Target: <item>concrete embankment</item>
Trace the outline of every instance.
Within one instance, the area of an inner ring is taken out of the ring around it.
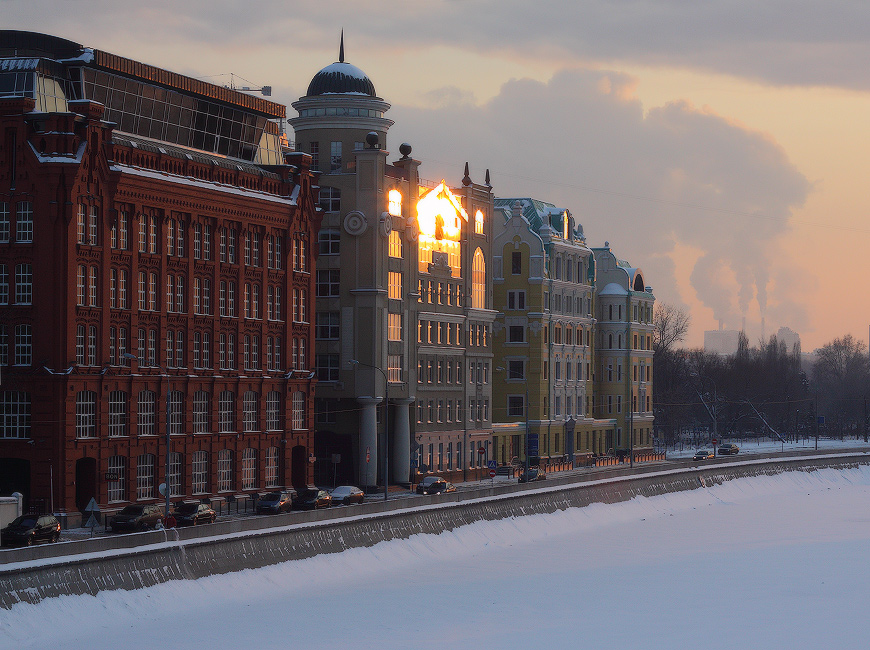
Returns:
[[[870,454],[859,453],[785,458],[684,467],[645,467],[640,474],[596,478],[591,476],[556,478],[534,486],[504,485],[437,496],[408,499],[314,512],[233,520],[202,527],[103,538],[0,552],[0,607],[8,609],[18,602],[34,602],[61,595],[95,594],[103,590],[140,588],[172,580],[197,578],[372,545],[382,541],[407,537],[420,533],[438,533],[478,521],[544,513],[596,503],[617,503],[640,495],[649,496],[700,488],[742,477],[785,472],[850,467],[870,463]]]

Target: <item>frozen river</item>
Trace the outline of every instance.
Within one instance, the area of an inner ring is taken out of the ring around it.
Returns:
[[[277,566],[127,592],[57,598],[0,612],[0,649],[5,650],[52,647],[124,650],[154,648],[226,650],[317,649],[546,648],[693,648],[870,648],[865,612],[870,579],[870,467],[741,479],[694,491],[467,526],[441,535],[424,535]]]

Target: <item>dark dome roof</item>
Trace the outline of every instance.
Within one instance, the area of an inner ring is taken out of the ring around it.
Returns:
[[[344,62],[336,62],[320,70],[313,78],[308,87],[307,96],[314,96],[326,94],[359,94],[376,97],[374,85],[362,70],[351,64]]]

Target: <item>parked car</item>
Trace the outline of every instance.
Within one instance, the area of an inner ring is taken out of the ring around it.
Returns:
[[[739,447],[735,444],[731,443],[727,443],[720,446],[717,451],[719,455],[736,455],[739,451]]]
[[[364,500],[364,493],[360,488],[353,486],[338,486],[330,492],[332,501],[332,505],[340,505],[361,504]]]
[[[289,512],[292,508],[293,492],[271,492],[258,499],[256,507],[257,514],[277,514],[283,512]]]
[[[59,522],[53,515],[21,515],[0,531],[0,546],[30,546],[38,542],[57,542],[60,536],[61,527]]]
[[[714,458],[714,454],[712,450],[703,449],[701,450],[697,450],[694,456],[693,455],[693,460],[705,460]]]
[[[538,468],[533,467],[522,472],[519,477],[518,482],[525,483],[536,481],[546,480],[546,473]]]
[[[110,522],[110,527],[113,532],[127,531],[142,531],[156,528],[159,522],[163,521],[163,512],[159,505],[128,505],[113,517]]]
[[[294,508],[302,510],[312,510],[331,507],[332,503],[332,498],[327,490],[316,488],[308,488],[300,493],[297,500],[294,504]]]
[[[416,488],[416,493],[425,495],[455,492],[456,490],[455,486],[441,477],[435,476],[426,476]]]
[[[176,525],[181,526],[196,525],[208,523],[213,523],[216,519],[217,514],[209,505],[196,502],[185,502],[176,506],[172,514],[176,520]]]

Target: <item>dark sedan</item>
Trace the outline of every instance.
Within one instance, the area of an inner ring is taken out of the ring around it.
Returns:
[[[455,492],[456,490],[455,486],[441,477],[435,476],[429,476],[424,478],[416,488],[416,493],[419,494],[425,495]]]
[[[292,504],[293,492],[272,492],[263,496],[257,501],[256,510],[257,514],[277,514],[283,512],[289,512],[292,508]]]
[[[730,443],[726,443],[719,446],[718,451],[718,455],[735,455],[739,453],[739,448],[736,444]]]
[[[331,507],[332,503],[332,498],[327,490],[317,488],[313,488],[302,491],[294,504],[294,508],[302,510],[312,510]]]
[[[216,512],[208,505],[201,503],[182,503],[174,509],[173,514],[177,526],[186,526],[213,523],[216,519]]]
[[[332,505],[340,505],[361,504],[364,500],[364,492],[360,488],[353,486],[339,486],[332,490],[330,494],[332,498]]]
[[[129,505],[124,508],[111,519],[110,526],[113,532],[128,531],[142,531],[156,528],[158,524],[163,521],[163,513],[159,505]]]
[[[30,546],[38,542],[57,542],[60,536],[61,525],[53,515],[23,515],[15,519],[7,526],[0,531],[0,545],[5,546]]]

